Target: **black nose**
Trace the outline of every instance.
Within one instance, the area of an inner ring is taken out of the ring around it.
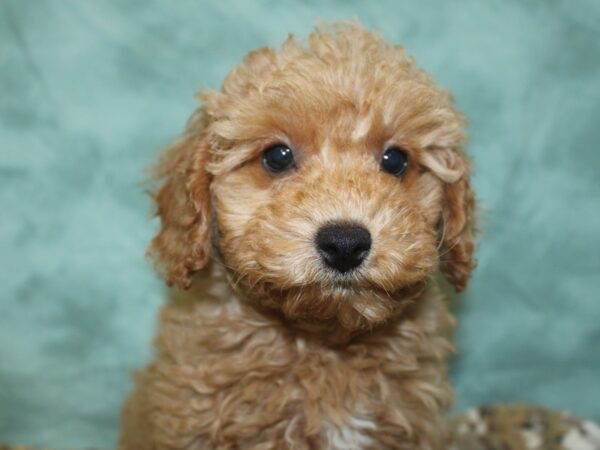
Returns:
[[[368,230],[361,226],[357,225],[335,224],[337,225],[328,225],[320,228],[316,236],[316,244],[321,257],[328,266],[342,273],[344,273],[360,265],[368,254],[371,246],[371,236]]]

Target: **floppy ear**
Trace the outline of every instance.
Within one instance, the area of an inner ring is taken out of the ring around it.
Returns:
[[[191,278],[194,273],[206,266],[210,257],[210,194],[209,190],[211,178],[205,168],[210,156],[210,152],[206,129],[208,118],[202,110],[198,110],[191,118],[184,135],[164,152],[155,170],[155,176],[162,185],[152,194],[157,206],[156,214],[160,219],[160,229],[149,245],[147,254],[153,261],[158,271],[170,286],[174,284],[187,289],[191,286]]]
[[[462,153],[454,149],[437,149],[427,155],[426,164],[444,183],[442,214],[440,221],[440,271],[458,292],[465,290],[472,272],[476,265],[476,261],[474,257],[475,243],[475,199],[470,183],[470,163]]]
[[[465,290],[472,272],[476,265],[476,261],[474,257],[475,243],[475,223],[474,219],[475,203],[473,192],[471,188],[468,174],[464,174],[461,179],[445,187],[445,202],[443,213],[441,259],[441,271],[458,292]]]

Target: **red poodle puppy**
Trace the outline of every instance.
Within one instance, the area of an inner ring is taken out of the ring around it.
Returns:
[[[443,364],[453,347],[448,339],[454,324],[440,285],[444,276],[459,292],[465,288],[474,265],[474,198],[469,182],[469,163],[462,151],[464,120],[447,92],[439,89],[397,46],[384,43],[379,36],[352,23],[318,27],[303,45],[290,37],[279,50],[264,48],[251,53],[228,75],[220,91],[201,93],[202,106],[192,117],[183,137],[167,150],[157,169],[160,185],[155,194],[161,226],[148,251],[168,283],[178,287],[163,310],[154,361],[138,375],[136,390],[124,406],[121,450],[204,449],[242,450],[319,449],[439,449],[444,437],[443,413],[452,399]]]

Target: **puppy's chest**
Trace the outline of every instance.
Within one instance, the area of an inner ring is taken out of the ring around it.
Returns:
[[[280,424],[282,434],[300,442],[313,442],[316,448],[328,448],[332,450],[367,449],[373,442],[371,435],[377,428],[374,400],[377,395],[377,371],[367,368],[362,370],[354,365],[353,358],[335,351],[316,347],[299,338],[291,345],[284,343],[281,347],[272,343],[269,350],[261,353],[252,365],[252,369],[241,376],[232,389],[248,409]]]
[[[252,448],[255,436],[275,442],[286,440],[305,443],[297,448],[369,449],[374,442],[374,435],[377,430],[377,417],[385,391],[394,390],[395,379],[387,374],[384,367],[391,362],[380,355],[369,354],[369,347],[358,348],[353,352],[334,349],[280,332],[277,328],[256,322],[228,320],[222,324],[204,322],[201,332],[196,331],[191,339],[180,332],[162,334],[178,341],[167,346],[174,353],[170,360],[176,362],[168,368],[171,385],[178,386],[168,394],[188,403],[198,421],[196,436],[208,435],[217,436],[222,443],[247,441],[247,448]]]

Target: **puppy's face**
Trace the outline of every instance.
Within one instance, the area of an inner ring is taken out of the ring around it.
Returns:
[[[330,110],[319,114],[318,121],[307,117],[295,123],[286,120],[290,112],[277,102],[258,110],[259,115],[270,118],[259,134],[244,136],[243,141],[253,147],[253,152],[218,171],[212,185],[218,232],[218,244],[224,263],[231,268],[248,296],[265,306],[279,308],[290,318],[327,320],[337,317],[347,329],[383,321],[402,307],[407,293],[431,275],[437,264],[438,247],[437,224],[441,217],[442,184],[421,168],[418,149],[413,149],[400,133],[373,125],[383,123],[378,111],[346,111],[336,98],[337,91],[332,87],[330,92],[320,86],[321,95],[332,95]],[[307,88],[319,85],[311,80],[302,92],[287,92],[286,98],[310,111],[311,105],[303,98]]]
[[[288,40],[279,54],[267,49],[252,53],[226,80],[221,92],[205,94],[205,108],[192,124],[185,140],[173,147],[163,168],[168,179],[157,195],[163,228],[151,247],[164,267],[178,260],[177,268],[165,267],[175,282],[204,265],[210,251],[207,245],[209,232],[223,262],[233,275],[233,282],[253,304],[282,312],[287,318],[309,322],[334,322],[351,331],[375,326],[400,313],[408,300],[415,298],[429,278],[440,268],[459,289],[463,288],[473,264],[471,234],[472,197],[466,179],[468,164],[459,150],[462,140],[462,118],[453,108],[448,95],[437,89],[423,73],[416,71],[398,48],[385,45],[375,36],[356,27],[341,27],[328,32],[319,31],[311,36],[308,49]],[[188,202],[176,198],[176,186],[185,187]],[[179,237],[168,223],[178,219]]]

